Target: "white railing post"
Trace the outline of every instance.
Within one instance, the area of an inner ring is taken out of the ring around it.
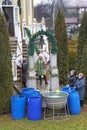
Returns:
[[[13,81],[17,81],[17,67],[16,62],[16,58],[15,54],[13,54],[12,59],[12,69]]]

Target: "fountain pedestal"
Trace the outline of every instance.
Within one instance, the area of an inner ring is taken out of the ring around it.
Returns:
[[[29,63],[28,72],[27,83],[27,87],[31,87],[36,89],[36,72],[34,66],[34,56],[29,56],[29,60],[28,58]]]
[[[49,78],[50,86],[50,90],[52,91],[58,89],[59,89],[59,77],[58,73],[57,60],[57,55],[55,54],[56,55],[50,54],[50,73],[51,73]]]

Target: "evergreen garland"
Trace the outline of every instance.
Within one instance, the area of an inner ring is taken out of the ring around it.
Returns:
[[[28,37],[30,38],[31,36],[30,30],[26,28],[24,28],[26,32]]]
[[[40,51],[34,42],[37,37],[42,35],[46,35],[50,40],[51,44],[51,53],[53,54],[57,54],[58,50],[57,48],[56,41],[55,37],[48,32],[46,31],[42,31],[44,30],[39,31],[36,33],[31,37],[29,29],[25,28],[27,35],[30,39],[29,44],[28,54],[32,56],[33,54],[34,56],[34,52],[35,50],[38,55],[40,52]]]

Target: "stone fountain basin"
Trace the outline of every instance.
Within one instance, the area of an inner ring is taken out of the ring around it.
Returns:
[[[67,102],[68,94],[67,92],[63,92],[63,91],[58,92],[50,91],[51,92],[47,92],[43,94],[42,93],[42,97],[47,107],[53,109],[60,109],[64,108]]]

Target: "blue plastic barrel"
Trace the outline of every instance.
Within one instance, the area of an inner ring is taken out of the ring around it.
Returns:
[[[61,90],[66,92],[70,93],[75,91],[75,88],[73,87],[69,87],[65,86],[64,88],[63,86]]]
[[[73,91],[75,92],[71,92],[69,95],[68,100],[68,105],[70,114],[75,115],[80,114],[80,102],[79,95],[77,91]]]
[[[13,119],[21,119],[25,117],[25,97],[21,95],[15,95],[11,97],[11,114]]]
[[[34,90],[33,92],[32,90],[29,94],[28,98],[30,98],[35,97],[33,98],[41,97],[40,91]]]
[[[34,121],[41,120],[42,116],[42,98],[40,97],[31,97],[33,98],[29,98],[28,101],[28,120],[33,120]]]
[[[69,93],[68,99],[67,103],[68,102],[69,113],[73,115],[76,115],[80,113],[80,101],[78,92],[76,91],[74,87],[66,87],[66,86],[61,89],[61,90]]]
[[[36,91],[35,90],[34,88],[23,88],[22,91],[22,95],[25,96],[26,102],[27,104],[28,98],[29,96],[32,91]]]

